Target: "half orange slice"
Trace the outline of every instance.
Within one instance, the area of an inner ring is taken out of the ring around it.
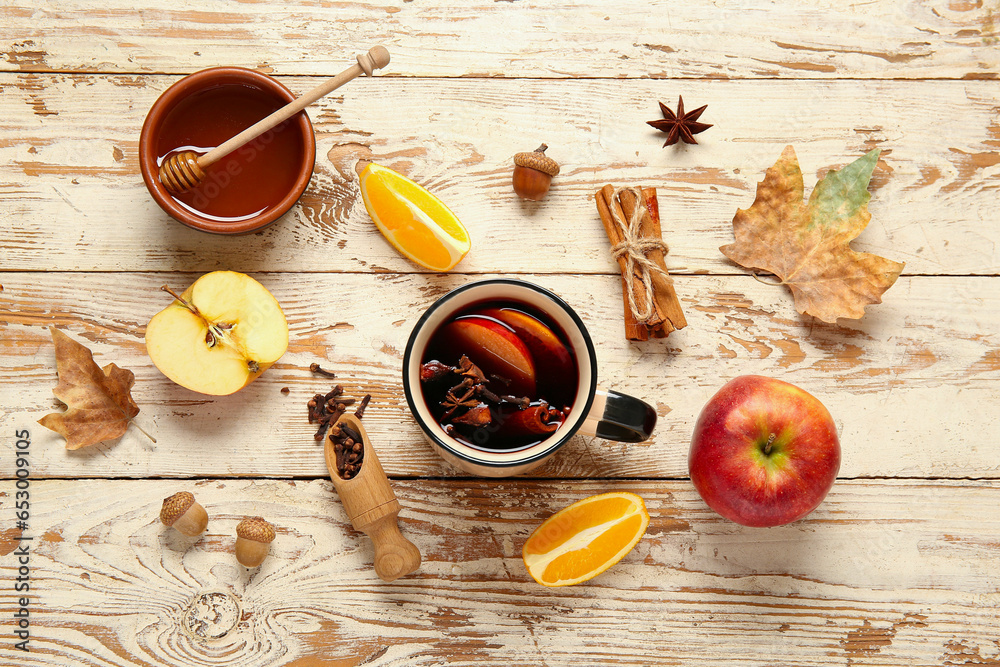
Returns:
[[[448,271],[461,261],[471,248],[468,232],[452,211],[438,198],[425,189],[396,171],[374,163],[369,163],[360,174],[360,189],[366,209],[379,230],[398,251],[421,266],[436,271]]]
[[[535,530],[525,543],[522,554],[525,565],[530,575],[541,585],[552,587],[573,585],[590,579],[603,572],[623,558],[638,542],[645,532],[650,518],[643,501],[637,494],[626,492],[612,492],[589,497],[575,503],[556,513]]]

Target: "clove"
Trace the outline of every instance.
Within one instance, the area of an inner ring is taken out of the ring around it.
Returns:
[[[319,364],[314,362],[310,364],[310,371],[329,378],[335,378],[336,376],[333,372],[323,369]]]
[[[357,409],[354,414],[359,419],[361,419],[371,399],[371,394],[366,394],[363,398]]]
[[[329,432],[331,437],[340,437],[341,427],[334,426],[348,408],[356,403],[356,399],[343,397],[343,385],[336,385],[328,394],[315,394],[307,403],[309,424],[318,423],[319,427],[313,438],[320,443]],[[362,400],[355,415],[360,419],[371,398],[371,394],[366,394]],[[355,433],[355,440],[359,439]]]
[[[345,423],[333,428],[330,435],[334,448],[337,473],[343,480],[349,480],[358,475],[363,463],[364,453],[363,441],[359,433]]]

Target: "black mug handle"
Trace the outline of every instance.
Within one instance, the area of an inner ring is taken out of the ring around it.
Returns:
[[[591,409],[577,433],[623,442],[639,442],[647,440],[652,434],[657,421],[657,415],[654,408],[640,399],[612,390],[597,388]]]

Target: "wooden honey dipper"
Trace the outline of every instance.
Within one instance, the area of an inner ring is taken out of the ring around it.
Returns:
[[[291,117],[312,103],[362,74],[372,76],[374,70],[383,68],[390,62],[390,55],[385,47],[379,45],[372,48],[365,54],[358,55],[356,64],[299,97],[202,156],[192,151],[184,151],[171,156],[159,168],[159,178],[168,192],[175,195],[180,194],[197,186],[205,177],[205,168]]]
[[[344,414],[331,429],[331,433],[345,425],[361,437],[363,453],[359,466],[348,480],[341,476],[337,466],[335,445],[332,437],[325,437],[324,453],[331,478],[354,529],[364,532],[372,539],[375,549],[374,568],[379,577],[385,581],[390,582],[415,570],[422,560],[418,548],[401,534],[397,521],[401,507],[393,491],[361,421],[354,415]]]

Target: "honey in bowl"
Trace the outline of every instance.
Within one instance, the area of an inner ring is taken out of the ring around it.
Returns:
[[[430,337],[422,362],[420,375],[422,394],[431,413],[449,436],[469,446],[485,451],[514,451],[530,447],[547,439],[569,415],[578,385],[577,361],[564,333],[544,315],[526,304],[515,301],[475,303],[444,322]]]
[[[178,204],[197,215],[218,222],[240,222],[261,216],[284,199],[294,189],[305,154],[297,119],[293,117],[209,166],[204,180],[193,189],[178,195],[170,195]],[[285,101],[258,87],[243,83],[223,83],[196,92],[179,101],[164,117],[158,132],[155,151],[157,168],[168,158],[179,152],[188,150],[203,154],[285,105]]]

